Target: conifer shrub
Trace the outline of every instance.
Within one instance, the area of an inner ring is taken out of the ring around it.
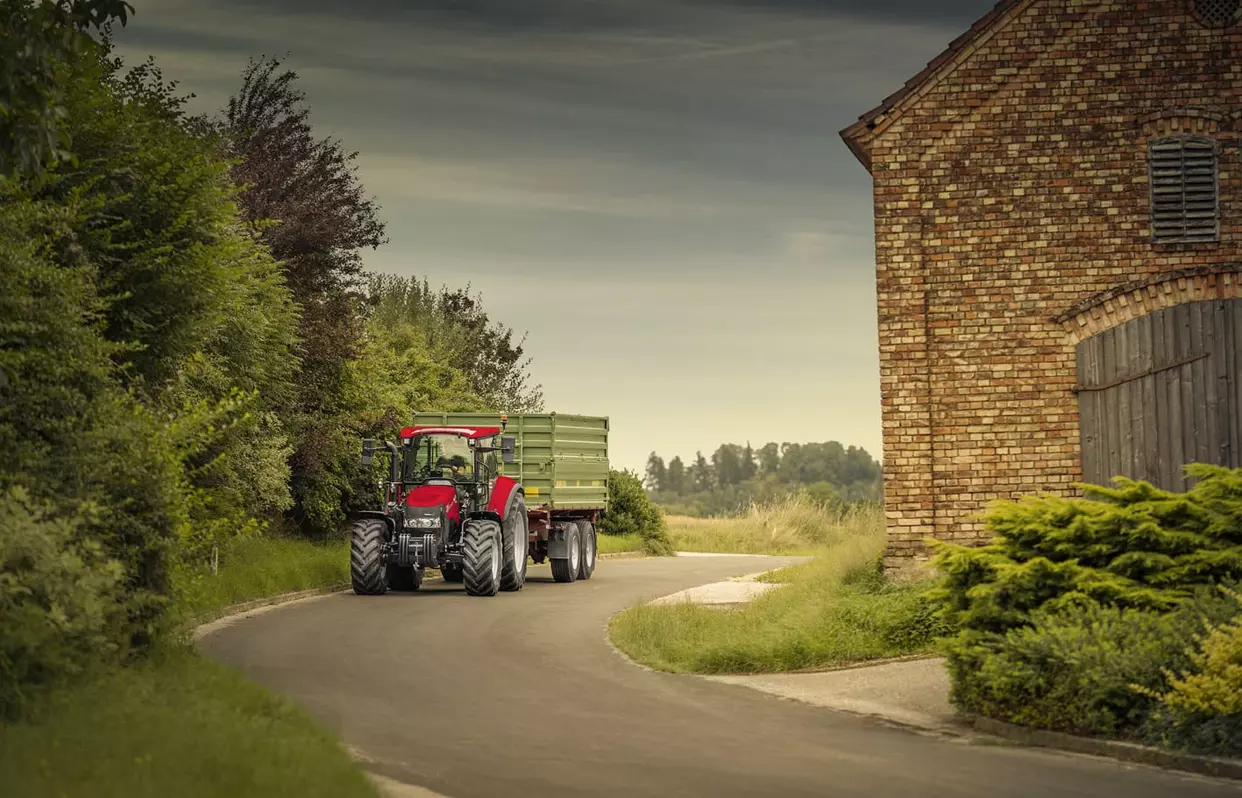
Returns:
[[[1186,493],[1174,493],[1119,477],[1114,487],[1084,486],[1084,498],[1029,497],[996,505],[985,520],[994,537],[988,545],[975,548],[936,542],[935,562],[943,577],[927,597],[938,605],[943,621],[960,632],[943,643],[953,684],[951,699],[962,710],[1013,722],[1074,733],[1134,737],[1150,729],[1171,674],[1192,667],[1200,633],[1225,622],[1239,611],[1236,601],[1223,599],[1215,587],[1242,581],[1242,471],[1194,463],[1185,470],[1197,482]],[[1203,716],[1168,709],[1164,716],[1190,722]],[[1162,734],[1172,740],[1171,727],[1184,728],[1175,719],[1165,721]]]

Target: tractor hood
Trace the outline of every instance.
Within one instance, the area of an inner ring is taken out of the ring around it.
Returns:
[[[426,485],[413,488],[405,493],[405,504],[408,509],[423,509],[433,512],[442,508],[449,519],[455,521],[459,520],[460,512],[455,488],[448,485]]]

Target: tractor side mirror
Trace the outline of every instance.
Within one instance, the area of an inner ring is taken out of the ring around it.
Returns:
[[[362,467],[370,467],[373,461],[373,454],[376,448],[374,439],[364,439],[362,449]]]
[[[506,436],[501,438],[501,445],[502,463],[508,463],[515,462],[515,458],[516,439],[512,436]]]

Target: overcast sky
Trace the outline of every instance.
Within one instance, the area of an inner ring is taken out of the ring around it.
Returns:
[[[134,0],[137,14],[118,38],[120,52],[132,63],[153,54],[169,77],[196,94],[195,111],[222,108],[250,56],[287,55],[312,106],[316,129],[359,151],[360,177],[381,205],[392,243],[365,256],[368,267],[481,290],[489,314],[523,332],[550,410],[611,416],[613,461],[640,470],[649,451],[690,458],[723,442],[842,441],[881,455],[870,177],[839,139],[838,131],[900,86],[991,6],[990,0],[771,0],[195,0]]]

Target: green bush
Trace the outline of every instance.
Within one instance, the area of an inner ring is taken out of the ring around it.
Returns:
[[[1168,613],[1107,606],[1088,598],[1033,613],[1029,625],[1012,629],[999,637],[968,633],[951,641],[947,658],[952,684],[952,703],[967,711],[1020,724],[1075,734],[1134,737],[1145,724],[1157,702],[1143,691],[1161,689],[1166,683],[1166,669],[1188,667],[1197,632],[1204,627],[1204,618],[1215,621],[1232,613],[1236,607],[1209,594]]]
[[[1152,742],[1208,754],[1242,756],[1242,612],[1226,623],[1210,623],[1195,650],[1188,652],[1190,666],[1175,674],[1169,667],[1163,671],[1170,688],[1163,694],[1146,691],[1160,702],[1148,724],[1147,735]],[[1236,602],[1236,607],[1242,609],[1242,594],[1226,588],[1225,593]]]
[[[120,597],[124,572],[120,564],[106,557],[99,545],[81,539],[82,524],[78,519],[53,517],[20,487],[0,492],[0,630],[0,715],[12,717],[22,710],[34,692],[62,678],[80,673],[91,659],[97,665],[116,661],[124,650],[125,612]]]
[[[1027,725],[1074,733],[1137,738],[1152,724],[1158,707],[1152,692],[1168,689],[1168,671],[1190,667],[1198,633],[1209,623],[1224,622],[1237,607],[1214,591],[1214,586],[1242,579],[1242,471],[1195,464],[1186,469],[1199,482],[1184,495],[1161,491],[1145,483],[1118,478],[1115,488],[1086,486],[1086,499],[1037,497],[999,504],[986,519],[994,539],[981,549],[937,542],[936,563],[944,577],[926,597],[940,608],[942,620],[961,631],[944,644],[953,685],[952,701],[964,710]],[[1165,722],[1165,735],[1177,723]]]
[[[638,476],[631,472],[612,470],[609,476],[609,508],[599,522],[599,533],[611,535],[624,535],[637,534],[643,539],[645,551],[657,555],[671,555],[673,551],[664,517],[659,508],[650,501]]]
[[[1199,482],[1183,495],[1159,490],[1148,484],[1119,478],[1117,488],[1085,486],[1086,498],[1035,497],[997,504],[986,520],[995,537],[988,546],[973,548],[938,542],[935,563],[946,577],[933,596],[942,603],[951,620],[970,630],[998,633],[1026,625],[1032,612],[1088,596],[1105,605],[1167,611],[1176,607],[1200,587],[1242,578],[1242,471],[1198,464],[1186,468]]]

